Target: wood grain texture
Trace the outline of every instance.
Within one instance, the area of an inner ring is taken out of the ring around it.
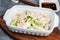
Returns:
[[[19,0],[19,2],[22,2],[29,5],[33,6],[38,7],[39,5],[32,2],[30,2],[27,0]]]
[[[58,28],[55,28],[53,32],[48,36],[45,37],[41,36],[43,37],[39,36],[35,36],[31,35],[23,34],[12,32],[8,29],[4,20],[0,18],[0,23],[1,27],[4,31],[5,32],[11,37],[15,40],[60,40],[60,30],[59,32]]]

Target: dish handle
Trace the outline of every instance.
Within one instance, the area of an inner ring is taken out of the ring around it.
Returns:
[[[55,16],[54,23],[54,27],[58,27],[59,23],[59,17],[56,13]]]

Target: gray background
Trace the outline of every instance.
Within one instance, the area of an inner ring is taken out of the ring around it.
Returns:
[[[11,0],[0,0],[0,16],[4,14],[7,9],[12,7],[13,6],[18,4],[21,5],[25,5],[27,4],[21,3],[21,2],[16,4],[16,3],[11,2]],[[13,40],[13,38],[9,37],[0,27],[0,40]],[[30,0],[30,1],[36,3],[37,5],[39,0]],[[57,14],[60,18],[60,10],[58,13],[57,11]],[[60,28],[60,21],[59,24],[58,28]],[[59,4],[60,2],[60,0],[59,0]]]

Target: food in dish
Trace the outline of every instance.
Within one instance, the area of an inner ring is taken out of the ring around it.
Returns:
[[[55,3],[42,3],[42,7],[45,8],[50,8],[54,10],[57,10],[56,5]]]
[[[29,10],[26,10],[25,13],[16,13],[15,16],[14,16],[10,18],[12,19],[10,25],[16,27],[24,28],[25,29],[32,29],[41,30],[41,29],[45,30],[49,30],[51,19],[48,15],[44,14],[39,14],[41,13]]]

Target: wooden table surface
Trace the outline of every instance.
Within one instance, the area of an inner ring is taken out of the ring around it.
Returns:
[[[60,30],[57,29],[59,28],[55,28],[53,32],[48,36],[45,37],[41,36],[43,37],[39,36],[35,36],[31,35],[23,34],[12,32],[7,28],[5,21],[1,18],[0,19],[0,25],[4,32],[14,39],[15,40],[60,40]]]

